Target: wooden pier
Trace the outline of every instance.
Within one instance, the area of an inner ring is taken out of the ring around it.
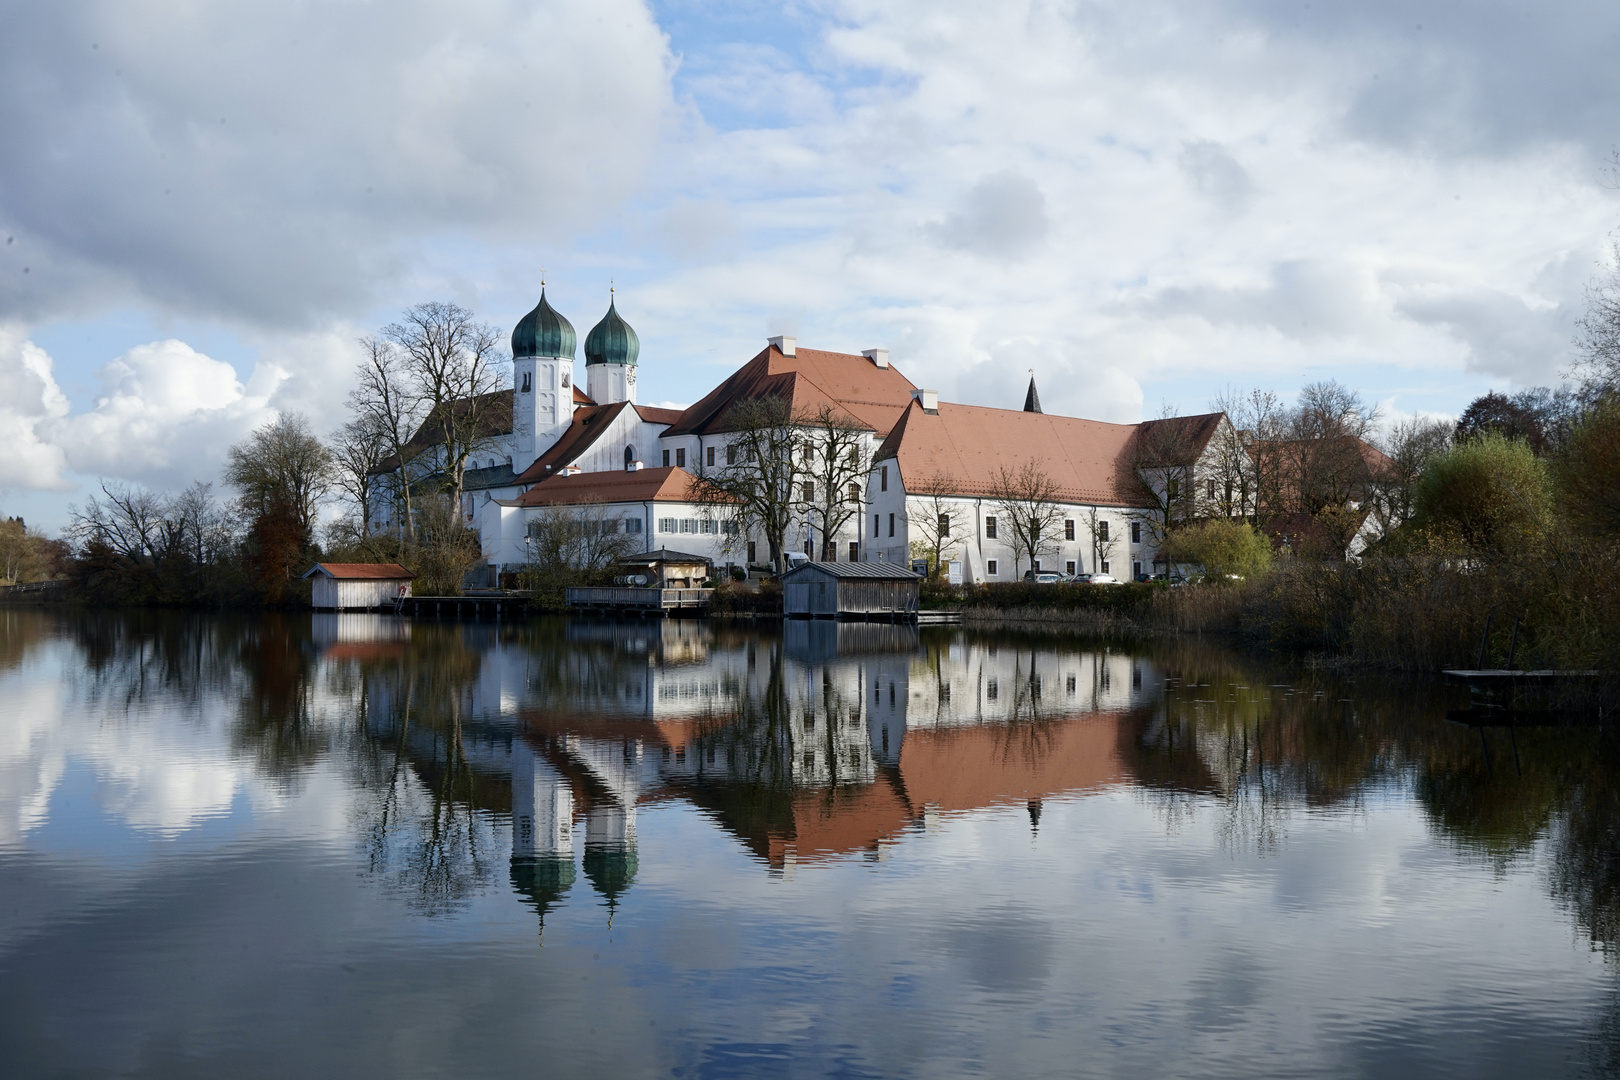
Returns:
[[[659,618],[671,615],[703,613],[707,611],[713,589],[696,588],[570,587],[565,592],[565,604],[570,610],[624,614]]]
[[[427,619],[478,620],[488,619],[499,620],[522,614],[528,599],[525,595],[500,594],[476,595],[458,596],[409,596],[397,598],[392,609],[398,614]]]

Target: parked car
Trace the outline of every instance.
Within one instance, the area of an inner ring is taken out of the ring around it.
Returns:
[[[1077,574],[1075,579],[1077,583],[1100,585],[1113,585],[1122,583],[1110,574],[1103,573]]]
[[[1037,572],[1029,569],[1024,576],[1025,583],[1044,584],[1059,584],[1062,580],[1062,575],[1055,572]]]
[[[1172,574],[1160,573],[1152,576],[1152,582],[1156,583],[1165,584],[1171,587],[1181,587],[1187,585],[1187,580],[1182,574]]]

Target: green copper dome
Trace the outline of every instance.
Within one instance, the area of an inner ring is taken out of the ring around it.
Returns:
[[[511,335],[512,354],[514,358],[544,356],[574,358],[576,346],[576,333],[569,321],[554,310],[546,299],[543,285],[542,295],[537,306],[520,320]]]
[[[635,332],[617,313],[614,301],[610,300],[609,311],[587,336],[585,344],[586,365],[603,364],[635,365],[639,354],[639,340]]]

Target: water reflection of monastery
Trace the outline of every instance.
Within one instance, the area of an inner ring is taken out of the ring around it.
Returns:
[[[788,623],[778,637],[674,621],[647,624],[583,623],[499,632],[489,627],[406,628],[380,617],[317,615],[316,642],[325,657],[362,663],[367,730],[374,739],[399,745],[420,776],[435,776],[456,761],[478,779],[468,790],[483,809],[512,814],[512,884],[544,912],[583,875],[611,906],[633,882],[637,867],[637,810],[675,798],[701,807],[776,873],[809,861],[858,853],[875,854],[905,830],[950,813],[1000,805],[1027,807],[1034,824],[1042,799],[1128,779],[1126,723],[1139,727],[1161,694],[1163,679],[1145,660],[1098,651],[1062,651],[949,637],[919,639],[916,628],[878,624]]]

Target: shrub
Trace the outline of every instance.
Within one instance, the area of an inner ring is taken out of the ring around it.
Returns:
[[[1209,519],[1175,531],[1167,536],[1162,552],[1171,562],[1202,565],[1210,576],[1223,579],[1231,575],[1247,579],[1261,577],[1271,568],[1273,557],[1271,544],[1266,536],[1248,524],[1221,519]]]
[[[1555,474],[1563,512],[1577,528],[1597,536],[1620,534],[1620,485],[1615,481],[1620,474],[1620,399],[1609,397],[1597,404],[1575,425],[1568,439],[1565,450],[1556,463]]]
[[[1511,440],[1491,431],[1459,444],[1434,460],[1420,479],[1414,497],[1414,525],[1417,531],[1436,537],[1455,537],[1477,552],[1509,553],[1532,545],[1546,532],[1550,507],[1550,494],[1545,466],[1522,440]]]

